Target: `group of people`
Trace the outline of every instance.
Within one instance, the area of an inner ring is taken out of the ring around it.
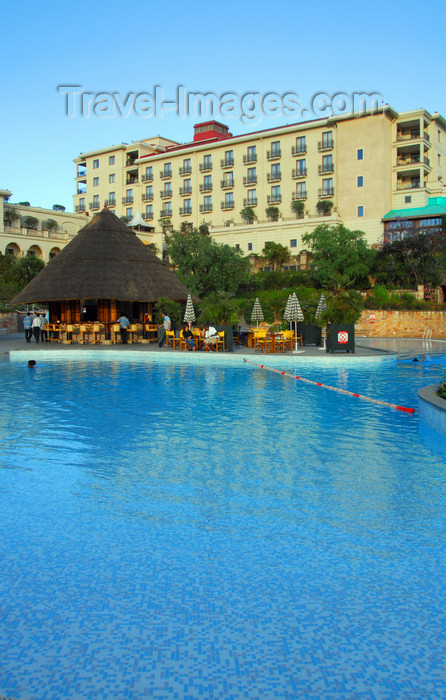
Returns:
[[[33,336],[36,342],[37,343],[47,341],[47,334],[45,330],[45,325],[47,321],[45,313],[37,313],[33,315],[29,311],[24,318],[24,324],[25,338],[26,342],[30,343]]]
[[[216,350],[216,343],[219,337],[218,331],[212,326],[205,324],[201,330],[200,328],[200,336],[204,345],[210,350]],[[188,346],[190,351],[196,351],[197,349],[194,333],[192,331],[188,323],[185,323],[182,330],[182,335]],[[163,329],[158,344],[161,349],[166,343],[166,332],[171,330],[171,318],[164,312],[162,312],[163,319],[163,323],[159,325],[159,329]]]

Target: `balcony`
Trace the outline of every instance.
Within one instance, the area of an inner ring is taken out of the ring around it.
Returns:
[[[334,148],[334,143],[333,139],[327,139],[320,142],[318,142],[318,151],[323,151],[330,150]]]
[[[229,210],[233,210],[235,205],[233,200],[230,202],[221,202],[221,209],[225,211]]]
[[[430,139],[429,134],[425,131],[422,132],[418,129],[414,129],[410,131],[397,131],[397,136],[396,138],[397,142],[408,142],[421,139],[422,138],[430,147]]]
[[[243,177],[243,184],[246,186],[252,186],[257,184],[258,180],[257,176],[256,175],[254,176],[247,176]]]
[[[212,163],[210,162],[204,162],[199,164],[199,168],[200,172],[207,172],[212,170]]]
[[[133,204],[134,200],[133,195],[129,195],[127,196],[122,198],[122,204],[126,205],[131,204]]]
[[[181,187],[179,190],[179,194],[182,196],[192,195],[192,187]]]
[[[426,187],[426,183],[425,181],[422,185],[421,181],[413,181],[409,183],[402,181],[398,181],[397,184],[397,190],[404,190],[417,189],[422,187]]]
[[[281,173],[267,173],[267,181],[268,183],[273,182],[281,181]]]
[[[299,168],[297,169],[293,169],[292,172],[292,178],[294,179],[298,179],[305,178],[307,175],[307,168]]]
[[[200,213],[205,213],[212,212],[213,209],[212,204],[202,204],[204,205],[200,205]]]
[[[85,186],[85,188],[80,188],[78,187],[76,194],[79,195],[85,195],[87,190]]]
[[[268,149],[266,156],[268,161],[269,160],[275,160],[281,158],[281,149],[274,149],[270,151]]]
[[[246,206],[251,207],[257,206],[258,202],[258,199],[256,198],[248,198],[243,200],[243,206],[246,207]]]
[[[199,186],[199,190],[201,193],[206,192],[211,192],[212,190],[212,184],[208,183],[209,184],[200,184]]]
[[[75,211],[76,213],[81,212],[85,212],[86,208],[85,209],[85,204],[80,204],[75,206]]]
[[[145,220],[153,220],[153,213],[150,214],[146,213],[142,213],[142,218]]]
[[[180,207],[179,210],[179,214],[182,216],[191,215],[192,213],[192,208],[190,207]]]
[[[303,145],[299,146],[292,146],[291,148],[291,152],[292,156],[296,156],[303,155],[307,153],[307,149],[306,145]]]
[[[268,204],[281,203],[282,199],[282,195],[280,194],[278,195],[268,195],[267,198],[267,202]]]
[[[180,167],[179,170],[179,174],[180,176],[184,176],[191,175],[192,171],[192,167],[190,166],[186,166],[184,167]]]
[[[319,199],[327,198],[329,197],[333,197],[334,195],[334,188],[320,188],[318,191],[318,195]]]
[[[233,179],[229,180],[230,179],[225,179],[221,181],[221,188],[224,189],[232,189],[234,186],[234,181]]]
[[[334,163],[331,163],[327,164],[323,164],[318,166],[318,173],[321,175],[330,174],[334,172]]]
[[[133,175],[129,175],[129,173],[126,179],[126,185],[130,185],[137,184],[138,182],[138,177]]]
[[[172,190],[168,189],[170,190],[164,190],[160,191],[160,198],[163,199],[170,199],[172,196]]]
[[[170,169],[166,169],[162,171],[160,171],[160,178],[164,180],[164,179],[168,179],[172,177],[172,170]]]
[[[92,210],[96,210],[100,209],[100,203],[95,201],[96,202],[93,202],[89,203],[89,209]]]
[[[76,175],[76,178],[81,178],[86,179],[87,175],[86,169],[85,171],[78,171]]]
[[[252,154],[243,155],[243,162],[244,164],[248,164],[257,162],[257,154],[255,153],[250,153]]]
[[[307,193],[305,189],[304,191],[296,192],[292,193],[292,201],[303,201],[307,199]]]
[[[172,216],[172,212],[171,209],[161,209],[160,212],[160,218],[169,218]]]
[[[148,182],[153,181],[153,174],[143,174],[141,177],[141,181],[144,182]]]
[[[221,168],[226,168],[235,166],[234,165],[234,158],[226,158],[228,159],[223,159],[219,162],[221,162]]]
[[[105,205],[108,207],[112,207],[116,206],[116,200],[115,198],[112,198],[105,200]]]
[[[143,193],[142,196],[142,200],[143,202],[148,201],[153,201],[153,193]]]

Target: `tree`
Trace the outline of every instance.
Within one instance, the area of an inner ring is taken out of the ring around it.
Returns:
[[[58,225],[56,221],[53,219],[49,219],[44,222],[44,226],[45,230],[50,231],[55,231],[57,228],[58,230]]]
[[[327,216],[330,214],[333,207],[333,201],[331,200],[322,199],[317,202],[316,207],[318,213]]]
[[[270,205],[266,209],[266,214],[268,218],[272,221],[278,221],[280,215],[280,211],[278,207]]]
[[[249,206],[245,206],[240,212],[240,214],[245,223],[252,224],[257,217],[257,216],[253,208]]]
[[[19,213],[15,208],[11,207],[5,207],[4,212],[4,222],[9,225],[11,226],[12,224],[20,219],[20,215]]]
[[[31,206],[29,201],[23,201],[18,203],[19,205],[24,206],[30,207]]]
[[[167,241],[170,259],[181,281],[198,296],[204,296],[213,292],[221,291],[235,293],[240,285],[245,282],[248,277],[249,262],[240,251],[226,244],[219,244],[211,237],[200,233],[196,228],[186,235],[182,232],[173,232],[167,236]]]
[[[296,214],[296,218],[303,218],[305,207],[305,203],[301,200],[293,200],[291,206],[291,210]]]
[[[321,286],[334,289],[339,286],[340,276],[349,279],[354,286],[368,286],[368,278],[375,255],[374,251],[370,249],[366,241],[364,232],[358,230],[354,231],[349,230],[342,223],[331,227],[327,224],[322,224],[303,236],[304,243],[308,245],[313,256],[313,264],[315,268],[315,276]]]
[[[56,204],[55,203],[52,207],[53,211],[59,211],[64,212],[66,209],[66,207],[62,205]]]
[[[270,241],[266,243],[262,251],[263,260],[270,265],[273,271],[279,268],[290,260],[290,252],[288,248],[278,243]]]
[[[28,229],[32,229],[36,230],[38,226],[38,220],[36,217],[30,216],[25,216],[23,220],[23,223],[24,227]]]
[[[19,277],[24,286],[30,282],[40,271],[44,266],[44,262],[40,259],[32,255],[28,255],[17,259],[17,266]]]

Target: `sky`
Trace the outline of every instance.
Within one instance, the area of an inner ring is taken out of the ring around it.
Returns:
[[[365,3],[348,0],[309,2],[284,0],[280,3],[225,0],[221,3],[189,2],[155,3],[151,0],[128,3],[98,0],[91,4],[43,2],[13,2],[2,8],[2,55],[0,188],[12,191],[11,202],[28,201],[34,206],[50,208],[56,203],[72,211],[75,188],[75,159],[81,152],[158,135],[180,142],[193,140],[193,124],[213,118],[226,124],[234,135],[291,123],[349,110],[356,94],[376,95],[399,112],[422,107],[446,117],[445,46],[440,30],[446,20],[446,3],[436,0],[423,7],[413,0]],[[187,106],[190,93],[213,94],[214,113],[201,115]],[[179,85],[182,98],[176,106]]]

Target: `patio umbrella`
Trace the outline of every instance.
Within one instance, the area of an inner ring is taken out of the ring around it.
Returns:
[[[264,319],[263,311],[262,311],[260,303],[258,298],[256,298],[255,301],[252,312],[251,317],[251,322],[257,322],[257,329],[260,321],[261,323]]]
[[[324,294],[322,293],[319,301],[317,309],[315,314],[315,318],[319,318],[325,310],[326,310],[327,306]],[[326,330],[325,325],[322,330],[322,346],[319,350],[326,350]]]
[[[289,313],[291,300],[291,295],[288,296],[288,297],[284,311],[284,313],[283,317],[285,321],[289,322],[289,323],[291,329],[291,322],[289,317]]]
[[[294,322],[295,326],[295,352],[297,352],[297,321],[304,321],[304,316],[299,302],[295,292],[293,292],[290,302],[289,311],[289,320]]]
[[[184,323],[188,323],[191,325],[196,319],[196,317],[193,304],[192,299],[190,294],[188,294],[186,303],[186,307],[184,316],[183,321]]]

